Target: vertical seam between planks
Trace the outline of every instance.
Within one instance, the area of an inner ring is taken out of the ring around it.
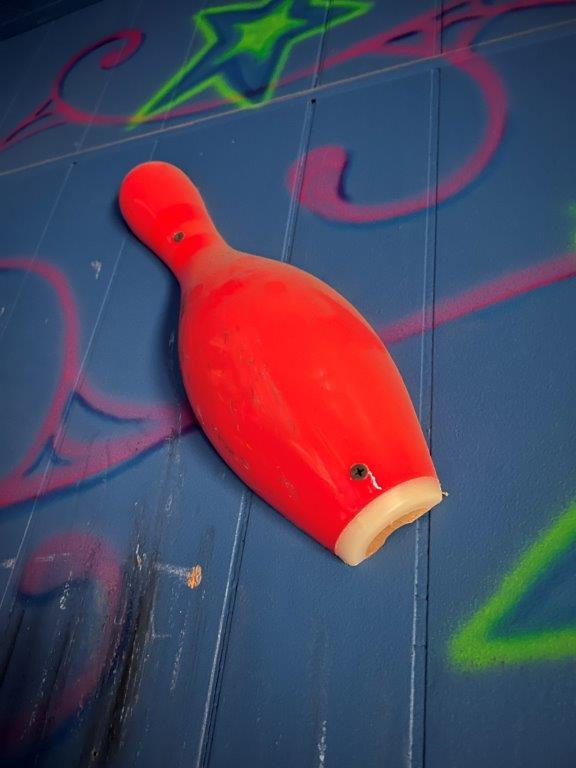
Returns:
[[[76,153],[80,153],[84,146],[90,132],[94,124],[94,117],[98,115],[104,98],[110,84],[114,76],[117,75],[118,70],[116,69],[112,72],[111,72],[106,80],[96,101],[95,107],[90,121],[86,126],[79,141]],[[137,16],[143,4],[144,0],[138,0],[130,17],[129,22],[129,29],[134,26]]]
[[[297,151],[297,159],[296,178],[290,200],[284,238],[280,260],[285,263],[291,262],[299,209],[299,204],[306,166],[306,159],[310,145],[314,113],[315,97],[306,103],[300,139]]]
[[[191,36],[185,48],[184,54],[176,71],[181,71],[189,59],[198,35],[198,25],[194,22]],[[170,101],[174,101],[184,88],[183,82],[179,82],[169,93],[169,97]],[[170,114],[171,110],[168,110],[167,114],[160,122],[159,132],[161,137],[163,131],[167,129],[169,120],[174,118]],[[200,7],[188,21],[193,21],[198,13],[202,12],[207,7],[209,0],[202,0]],[[139,138],[147,135],[146,130],[137,136]]]
[[[437,244],[437,194],[438,174],[440,93],[439,88],[439,69],[433,69],[430,73],[430,114],[429,118],[428,201],[426,220],[426,234],[423,282],[420,381],[418,409],[423,428],[431,448],[431,430],[433,389],[434,321]],[[417,520],[416,529],[412,640],[408,764],[413,768],[420,768],[424,765],[427,669],[428,595],[430,519],[429,514]]]
[[[33,252],[31,261],[35,263],[45,237],[56,211],[74,165],[74,161],[68,165],[63,179],[56,194],[55,199],[50,209],[45,223],[42,229],[36,245]],[[0,343],[7,329],[19,303],[22,293],[30,276],[30,269],[28,268],[21,280],[13,302],[5,321],[3,328],[0,328]]]
[[[328,32],[328,24],[331,13],[333,0],[329,0],[325,10],[323,28],[318,47],[317,52],[313,75],[310,87],[313,89],[319,84],[320,78],[320,70],[322,63],[323,56],[325,48],[325,43]]]
[[[219,622],[216,642],[205,705],[195,768],[205,768],[209,763],[211,754],[224,671],[232,628],[232,622],[239,582],[248,525],[254,494],[247,487],[242,494],[226,583],[226,587]]]

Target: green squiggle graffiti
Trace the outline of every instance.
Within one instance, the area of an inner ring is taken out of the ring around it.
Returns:
[[[576,500],[563,513],[558,519],[522,556],[511,572],[505,576],[497,592],[463,625],[450,642],[449,653],[452,663],[462,671],[478,671],[502,664],[518,664],[537,661],[554,660],[576,655],[576,626],[547,631],[532,632],[506,637],[493,636],[494,628],[516,605],[547,569],[551,567],[576,539]]]

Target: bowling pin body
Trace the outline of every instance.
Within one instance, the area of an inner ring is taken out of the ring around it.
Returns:
[[[152,162],[136,167],[124,180],[120,194],[121,211],[134,232],[171,267],[181,286],[179,354],[185,388],[198,421],[217,451],[246,484],[286,517],[349,564],[355,565],[376,551],[395,528],[413,520],[442,500],[441,489],[416,414],[397,368],[374,330],[340,294],[313,276],[288,264],[234,250],[218,234],[195,187],[181,171],[166,163]]]

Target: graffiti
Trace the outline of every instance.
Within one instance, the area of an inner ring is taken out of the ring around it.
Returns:
[[[64,276],[55,266],[39,261],[26,258],[0,259],[0,270],[27,271],[45,280],[56,294],[63,322],[63,358],[53,399],[44,420],[26,452],[14,468],[0,480],[0,504],[7,505],[20,502],[86,481],[142,453],[175,434],[189,429],[195,423],[187,404],[137,404],[121,401],[99,392],[87,379],[80,376],[79,329],[78,312],[73,294]],[[78,402],[99,415],[126,424],[126,436],[113,438],[107,437],[88,442],[75,440],[63,428],[73,402]],[[37,470],[46,458],[50,465],[50,472],[47,476]]]
[[[556,660],[576,656],[576,627],[572,624],[560,628],[534,632],[525,632],[509,636],[498,634],[498,627],[505,618],[511,615],[522,599],[554,566],[566,551],[576,543],[576,501],[555,521],[520,558],[514,567],[503,579],[497,590],[489,599],[456,634],[450,643],[449,652],[453,664],[462,671],[481,671],[500,665]]]
[[[101,115],[80,109],[69,103],[64,96],[64,89],[67,79],[78,64],[92,53],[113,43],[122,42],[118,51],[107,53],[100,58],[99,67],[105,70],[117,67],[130,58],[138,49],[145,35],[137,30],[129,29],[120,31],[105,37],[81,50],[65,64],[57,75],[47,98],[17,125],[0,143],[0,152],[10,146],[47,130],[70,123],[97,124],[125,124],[129,118],[122,116]]]
[[[440,179],[433,194],[427,187],[407,198],[376,204],[362,205],[349,201],[345,191],[344,178],[349,160],[349,152],[342,146],[326,146],[314,148],[292,165],[287,174],[287,185],[292,194],[298,194],[299,202],[313,213],[326,219],[356,224],[388,220],[417,212],[448,199],[464,189],[482,172],[496,152],[504,133],[507,115],[507,101],[505,89],[497,72],[482,56],[470,49],[474,39],[487,24],[500,15],[542,5],[558,5],[570,3],[575,0],[518,0],[497,5],[488,4],[483,0],[468,0],[462,3],[457,0],[445,6],[441,14],[434,10],[426,13],[389,31],[360,42],[343,52],[327,58],[322,67],[332,67],[359,56],[405,56],[424,58],[434,55],[469,77],[479,91],[485,104],[486,117],[483,135],[477,147],[458,169],[444,179]],[[444,33],[459,24],[460,31],[440,55]],[[303,163],[305,170],[301,188],[297,190],[298,169]]]
[[[206,9],[194,17],[205,37],[203,50],[181,68],[134,114],[115,115],[80,109],[66,100],[64,93],[67,81],[79,64],[94,52],[111,44],[121,42],[120,51],[105,54],[98,63],[103,70],[117,67],[129,59],[140,47],[144,39],[144,33],[136,29],[122,30],[105,37],[86,47],[72,57],[57,74],[48,96],[9,132],[0,142],[0,151],[47,130],[67,124],[134,126],[143,122],[153,122],[210,110],[232,101],[240,107],[257,106],[270,99],[280,83],[280,76],[293,46],[304,39],[321,33],[324,28],[343,23],[367,11],[371,6],[370,0],[291,0],[283,2],[267,0],[260,4],[249,3]],[[219,95],[216,99],[191,105],[187,103],[195,94],[214,87]],[[300,79],[314,70],[306,70],[289,79]],[[172,94],[179,85],[186,90],[177,97]],[[255,77],[257,85],[248,86],[248,80]]]
[[[90,717],[85,728],[81,728],[84,754],[78,764],[108,764],[106,760],[118,747],[139,692],[143,667],[153,641],[170,635],[155,633],[154,608],[159,573],[175,577],[190,590],[199,589],[204,571],[199,563],[189,569],[159,562],[162,529],[137,518],[125,561],[122,565],[117,555],[106,541],[92,534],[72,531],[51,535],[35,548],[24,564],[3,640],[0,658],[0,684],[2,711],[0,723],[0,757],[24,758],[74,723],[77,728],[82,714],[90,705]],[[36,678],[30,652],[37,661],[43,660],[39,686],[32,694]],[[35,627],[40,630],[41,645],[31,645]],[[45,612],[49,603],[58,607],[49,618]],[[52,621],[56,630],[47,646]],[[82,657],[73,650],[83,648]],[[88,636],[88,649],[83,645]]]
[[[39,703],[30,712],[22,711],[12,715],[2,725],[0,742],[5,753],[39,740],[48,738],[85,704],[105,670],[110,648],[114,643],[114,629],[121,602],[122,572],[116,556],[104,541],[90,534],[69,532],[48,538],[32,553],[21,574],[18,591],[21,598],[36,598],[50,595],[60,588],[74,583],[89,582],[98,589],[95,604],[99,606],[102,616],[97,637],[97,648],[91,655],[91,662],[61,690],[55,690],[55,686],[41,692]],[[64,673],[64,658],[70,654],[73,635],[69,628],[62,647],[60,661],[56,666],[56,675]],[[9,655],[14,653],[14,642],[9,647]],[[9,658],[4,660],[4,669],[8,668]],[[15,629],[17,634],[21,624]]]
[[[101,57],[100,68],[111,69],[128,60],[141,46],[145,35],[137,29],[122,30],[99,40],[74,55],[57,74],[48,96],[0,141],[0,152],[46,130],[68,124],[133,126],[208,112],[230,103],[242,108],[259,106],[271,99],[279,87],[317,74],[317,63],[283,75],[291,48],[305,36],[318,35],[319,13],[323,18],[323,26],[335,26],[365,13],[373,4],[367,0],[341,0],[329,4],[320,0],[269,1],[261,4],[247,3],[207,9],[194,16],[206,39],[204,47],[181,68],[134,114],[115,115],[79,109],[65,99],[65,84],[80,62],[99,49],[120,42],[120,50]],[[505,14],[537,7],[575,4],[576,0],[515,0],[497,5],[478,0],[456,1],[439,11],[431,10],[378,35],[360,41],[322,60],[319,71],[324,72],[357,57],[383,57],[438,58],[465,73],[480,90],[486,105],[487,116],[484,134],[478,147],[461,169],[442,182],[439,191],[440,199],[447,199],[468,185],[485,167],[498,147],[505,127],[507,102],[504,88],[496,71],[477,53],[470,50],[473,40],[488,23]],[[406,200],[364,207],[350,203],[338,186],[347,163],[348,153],[343,147],[317,147],[307,157],[310,164],[302,191],[302,204],[319,215],[355,223],[387,219],[419,210],[433,203],[432,196],[423,191]],[[442,35],[461,24],[456,39],[441,53]],[[205,101],[189,101],[209,87],[217,92],[216,97]],[[288,185],[294,187],[294,171],[288,173]],[[251,12],[252,17],[241,20],[242,14]],[[318,178],[313,177],[312,170],[321,173]]]
[[[306,39],[322,34],[326,29],[346,22],[368,11],[373,3],[359,0],[266,0],[260,3],[250,2],[207,8],[194,15],[193,22],[204,38],[204,46],[170,78],[134,115],[133,124],[171,111],[202,91],[212,88],[227,102],[246,108],[257,106],[272,98],[293,46]],[[175,96],[176,89],[183,90]]]
[[[431,318],[424,318],[421,311],[380,329],[380,335],[386,344],[393,344],[492,306],[529,292],[576,276],[576,252],[571,252],[564,256],[543,262],[515,272],[507,274],[463,292],[457,296],[435,303]]]
[[[0,270],[25,270],[47,281],[56,294],[63,320],[63,359],[53,399],[44,420],[26,452],[14,468],[0,480],[0,506],[16,504],[94,479],[150,450],[173,435],[187,431],[195,425],[194,417],[187,404],[136,404],[123,401],[97,391],[89,381],[80,375],[78,312],[72,292],[64,276],[55,266],[26,258],[0,259]],[[421,311],[379,329],[380,336],[388,344],[396,343],[520,295],[576,276],[576,253],[570,253],[562,257],[546,261],[487,282],[437,304],[431,319],[426,320]],[[89,442],[75,440],[63,429],[73,402],[79,402],[96,414],[126,424],[127,434],[121,437],[100,437]],[[47,463],[50,471],[42,473],[38,469]]]

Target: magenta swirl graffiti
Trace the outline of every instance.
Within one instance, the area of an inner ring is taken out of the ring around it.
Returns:
[[[135,29],[126,29],[109,35],[86,47],[72,57],[62,68],[56,76],[47,99],[43,100],[35,109],[15,126],[0,142],[0,152],[17,143],[47,130],[70,123],[93,124],[126,124],[130,116],[101,115],[97,113],[79,109],[67,101],[64,96],[65,83],[72,72],[79,63],[92,53],[113,43],[122,42],[119,51],[109,52],[100,57],[99,65],[101,69],[107,70],[118,66],[130,58],[139,48],[144,38],[143,33]]]
[[[0,259],[0,270],[26,271],[46,281],[56,294],[63,322],[63,357],[54,396],[42,423],[30,445],[16,465],[0,481],[0,505],[4,506],[23,501],[58,490],[99,475],[112,467],[119,465],[154,446],[176,433],[189,429],[195,421],[187,404],[137,403],[123,401],[100,392],[85,378],[81,377],[79,347],[80,331],[76,301],[64,275],[56,266],[28,258]],[[92,411],[124,422],[131,431],[124,436],[87,442],[75,440],[66,433],[65,422],[69,408],[74,398],[78,398]],[[51,464],[47,473],[33,471],[46,449],[48,445],[63,463]]]
[[[349,151],[341,146],[328,145],[313,148],[291,166],[287,174],[287,186],[303,206],[321,218],[354,224],[359,224],[390,220],[420,211],[450,198],[468,186],[486,167],[496,152],[503,136],[507,117],[507,100],[505,88],[497,71],[478,53],[470,49],[474,39],[485,26],[497,17],[512,12],[545,5],[573,4],[575,0],[522,0],[496,5],[488,4],[483,0],[449,3],[441,13],[433,10],[382,34],[378,34],[326,59],[322,68],[327,69],[359,56],[403,56],[421,58],[437,57],[466,75],[478,90],[485,106],[485,122],[483,134],[476,148],[460,167],[439,182],[434,192],[427,187],[403,199],[363,205],[349,201],[344,188],[344,177],[349,161]],[[457,25],[464,25],[442,53],[443,33]],[[299,170],[305,167],[301,185],[298,191]]]
[[[80,372],[78,312],[73,294],[64,275],[54,266],[30,258],[0,259],[0,270],[26,270],[48,282],[56,294],[63,320],[63,359],[54,395],[45,417],[30,445],[16,465],[0,481],[0,506],[8,506],[81,484],[129,461],[175,434],[189,430],[196,424],[193,415],[186,403],[169,404],[165,403],[143,404],[126,401],[97,391]],[[396,343],[520,295],[576,276],[576,253],[541,262],[527,268],[500,276],[445,300],[437,302],[428,319],[420,311],[377,330],[388,345]],[[74,398],[78,398],[93,411],[123,421],[134,431],[122,437],[102,437],[95,441],[77,441],[66,435],[65,422],[69,407]],[[51,463],[44,473],[35,469],[47,446],[51,446],[55,455],[65,463]]]

